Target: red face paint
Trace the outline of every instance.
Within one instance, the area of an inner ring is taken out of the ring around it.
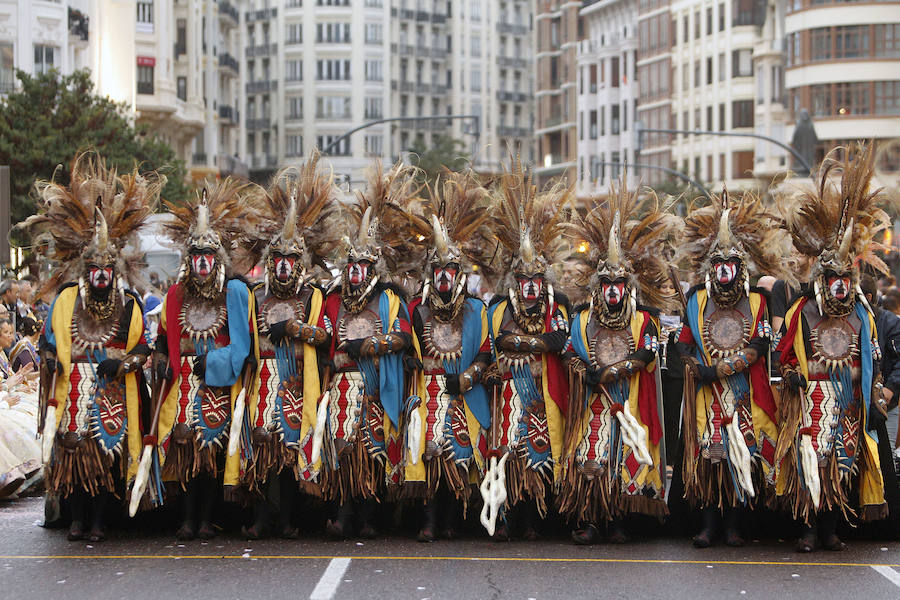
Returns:
[[[519,283],[521,295],[526,302],[536,302],[542,293],[543,281],[543,276],[539,274],[531,277],[520,275],[516,277],[518,283]]]
[[[453,266],[448,265],[444,267],[435,267],[433,271],[433,280],[436,291],[443,293],[452,291],[458,272],[458,268]]]
[[[826,280],[831,294],[836,300],[843,300],[850,294],[850,276],[829,275]]]
[[[275,274],[276,278],[281,282],[286,282],[290,277],[298,258],[294,256],[286,256],[276,255],[274,260]]]
[[[191,262],[194,273],[201,278],[205,278],[209,276],[215,268],[216,257],[214,253],[205,253],[203,254],[195,254],[191,255]]]
[[[732,282],[736,278],[739,267],[739,261],[730,258],[729,260],[720,262],[716,261],[713,265],[716,278],[719,284],[726,285]]]
[[[348,280],[351,285],[359,285],[365,281],[367,277],[369,268],[371,264],[367,261],[362,261],[358,262],[352,262],[348,264],[347,269]]]
[[[624,281],[618,280],[617,281],[611,282],[603,281],[601,286],[603,297],[607,304],[612,307],[617,306],[623,301],[625,294],[625,289],[626,285]]]
[[[89,282],[90,286],[96,289],[106,289],[112,284],[113,268],[109,266],[104,267],[90,266],[89,269]]]

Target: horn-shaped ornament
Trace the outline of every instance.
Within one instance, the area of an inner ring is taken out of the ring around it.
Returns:
[[[97,205],[95,208],[95,216],[93,244],[97,251],[105,252],[107,250],[109,243],[108,225],[100,207],[101,201],[98,196]]]
[[[201,198],[197,208],[197,218],[194,236],[201,237],[206,234],[209,226],[209,214],[208,191],[205,187],[201,194]]]
[[[529,229],[523,222],[521,227],[520,236],[520,255],[525,264],[533,264],[535,257],[534,247],[532,243]]]
[[[443,225],[435,214],[431,214],[431,222],[434,233],[434,246],[436,253],[440,260],[446,263],[449,259],[449,237]]]
[[[297,192],[295,188],[290,195],[289,206],[282,232],[282,239],[287,243],[293,242],[296,236],[297,206]]]
[[[357,242],[359,250],[367,247],[371,240],[370,224],[372,223],[372,207],[370,206],[365,211],[360,223]]]
[[[620,228],[620,214],[617,210],[610,230],[607,257],[606,261],[611,270],[620,267],[621,255]]]
[[[853,218],[851,218],[843,234],[840,245],[838,249],[837,256],[838,261],[842,264],[846,264],[850,261],[851,257],[850,255],[854,224]]]

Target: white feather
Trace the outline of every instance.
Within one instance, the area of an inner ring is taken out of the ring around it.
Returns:
[[[48,464],[51,458],[52,451],[56,430],[56,406],[50,405],[46,409],[45,423],[42,435],[42,458],[44,465]]]
[[[235,406],[231,421],[228,448],[228,456],[233,456],[238,450],[240,446],[240,439],[243,422],[243,418],[245,405],[246,390],[242,388],[235,402]]]
[[[149,480],[149,476],[152,459],[153,446],[149,445],[145,445],[143,449],[138,469],[132,489],[131,498],[129,504],[129,516],[133,518],[136,514],[145,491]]]

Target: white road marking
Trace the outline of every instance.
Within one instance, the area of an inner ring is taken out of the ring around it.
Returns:
[[[310,600],[330,600],[334,596],[344,574],[349,566],[351,559],[348,557],[334,557],[329,563],[327,567],[310,596]]]
[[[888,566],[884,565],[871,565],[871,568],[886,578],[890,581],[896,586],[900,587],[900,574],[894,569]]]

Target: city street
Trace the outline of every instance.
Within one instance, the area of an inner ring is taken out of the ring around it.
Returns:
[[[0,587],[18,600],[53,597],[106,599],[111,598],[275,598],[501,598],[505,599],[578,598],[773,598],[866,597],[872,599],[900,598],[900,543],[849,541],[849,549],[842,553],[820,552],[805,556],[794,553],[792,541],[752,542],[742,549],[719,547],[704,551],[694,550],[686,539],[637,539],[624,546],[575,547],[559,535],[534,543],[517,541],[499,545],[480,538],[423,545],[402,536],[368,541],[331,542],[319,537],[297,541],[270,540],[249,542],[230,533],[213,540],[179,543],[169,534],[113,531],[109,540],[99,544],[66,542],[64,531],[41,529],[42,500],[27,498],[0,506]]]

